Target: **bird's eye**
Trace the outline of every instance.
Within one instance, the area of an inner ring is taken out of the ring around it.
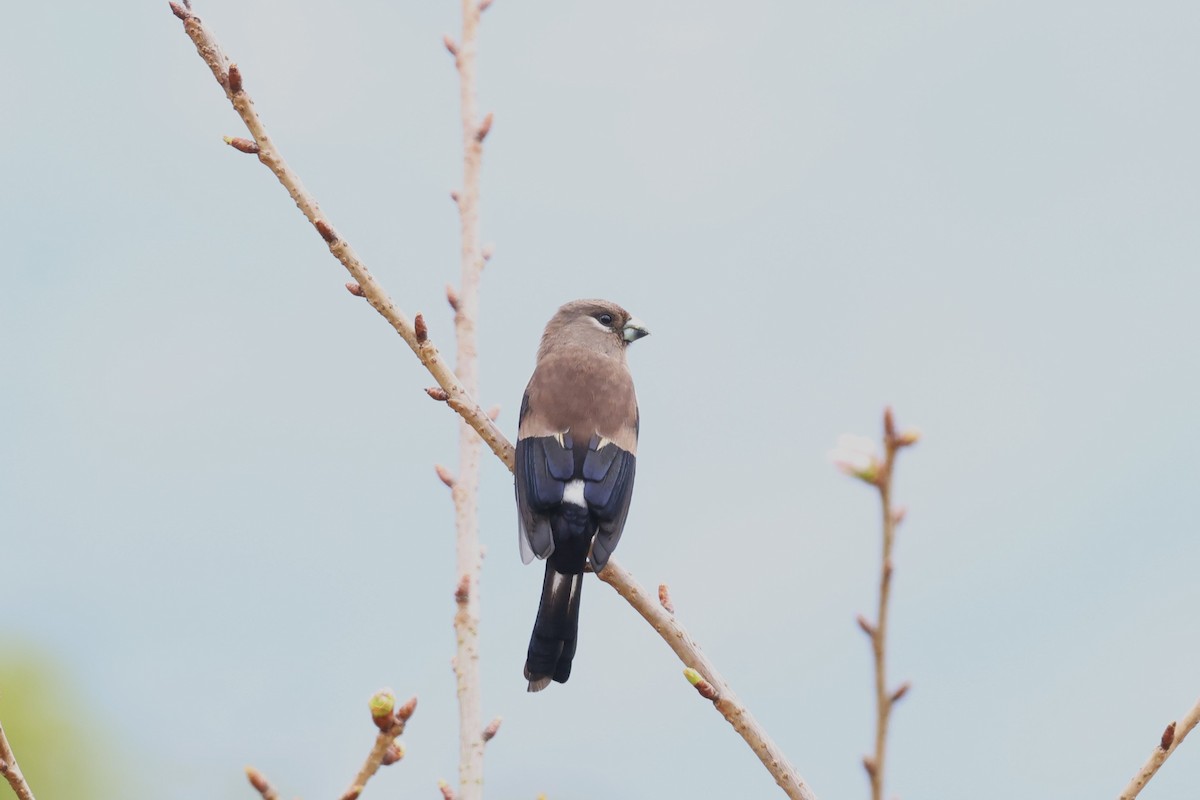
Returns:
[[[597,320],[604,326],[610,326],[613,322],[613,318],[611,314],[603,313],[597,316]]]

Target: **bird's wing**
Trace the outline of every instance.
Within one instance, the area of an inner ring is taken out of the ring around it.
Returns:
[[[598,530],[592,545],[590,560],[594,569],[598,572],[602,570],[618,543],[624,527],[630,504],[636,468],[636,456],[610,442],[603,442],[597,437],[593,437],[583,462],[584,496],[590,511],[598,521]]]
[[[554,551],[554,541],[549,516],[562,502],[565,482],[571,480],[574,469],[574,460],[569,450],[555,437],[529,437],[516,441],[514,475],[518,508],[522,561],[527,564],[533,557],[546,558]]]

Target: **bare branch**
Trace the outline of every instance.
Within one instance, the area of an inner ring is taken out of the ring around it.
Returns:
[[[1,724],[0,727],[0,772],[7,781],[19,800],[34,800],[34,795],[20,768],[15,755]]]
[[[896,456],[900,449],[916,443],[920,435],[914,430],[897,433],[893,410],[889,406],[883,413],[884,443],[884,455],[881,463],[877,462],[872,482],[880,494],[882,521],[882,545],[877,622],[873,625],[860,615],[858,624],[870,637],[875,667],[876,729],[874,754],[864,760],[871,786],[873,800],[883,800],[886,759],[887,735],[893,706],[909,691],[910,684],[906,682],[895,691],[888,688],[886,670],[886,650],[891,584],[894,571],[893,552],[896,528],[904,515],[892,506],[892,480]]]
[[[290,168],[269,137],[248,93],[244,90],[235,94],[227,87],[228,59],[206,25],[197,17],[177,3],[172,3],[172,11],[183,20],[184,29],[243,121],[259,148],[258,159],[273,172],[297,205],[329,245],[330,252],[340,261],[357,283],[363,296],[405,341],[447,394],[449,403],[501,459],[511,465],[513,447],[475,401],[430,340],[419,344],[412,322],[396,306],[349,244],[335,234],[316,201],[306,190],[298,177]]]
[[[646,592],[626,570],[611,557],[602,572],[597,574],[600,579],[614,588],[655,630],[671,648],[685,666],[691,668],[715,690],[719,697],[714,703],[716,708],[748,744],[787,795],[794,800],[815,800],[816,796],[800,776],[787,758],[732,690],[687,631],[658,601],[657,596]]]
[[[459,796],[464,800],[482,800],[485,740],[479,733],[482,727],[482,708],[479,645],[480,601],[477,589],[482,565],[482,553],[479,543],[477,513],[480,452],[479,440],[473,427],[460,422],[459,451],[459,473],[452,489],[456,523],[456,568],[461,580],[456,591],[457,608],[454,619],[457,647],[454,663],[459,709]],[[479,208],[482,144],[491,116],[481,126],[476,120],[476,59],[480,13],[476,0],[462,0],[462,31],[458,45],[447,35],[443,41],[455,59],[459,80],[463,157],[462,192],[455,197],[460,219],[461,273],[458,292],[447,286],[447,298],[454,310],[457,353],[455,372],[468,396],[479,397],[476,331],[483,260],[480,250]],[[496,419],[488,412],[489,421]]]
[[[1119,796],[1119,800],[1134,800],[1166,760],[1179,746],[1191,730],[1195,728],[1200,721],[1200,700],[1195,705],[1177,722],[1170,723],[1164,731],[1159,743],[1146,762],[1125,788]]]

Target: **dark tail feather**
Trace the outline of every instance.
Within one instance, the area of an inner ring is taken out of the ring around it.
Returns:
[[[579,605],[583,574],[564,574],[555,570],[551,563],[547,561],[542,595],[529,646],[524,673],[529,682],[528,691],[535,692],[546,688],[552,680],[562,683],[568,679],[576,646],[579,615]]]

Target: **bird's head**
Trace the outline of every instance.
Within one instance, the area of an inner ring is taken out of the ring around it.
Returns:
[[[605,300],[585,299],[571,302],[560,307],[547,326],[542,341],[539,355],[560,346],[580,346],[615,356],[620,355],[629,344],[649,334],[644,325],[621,306]]]

